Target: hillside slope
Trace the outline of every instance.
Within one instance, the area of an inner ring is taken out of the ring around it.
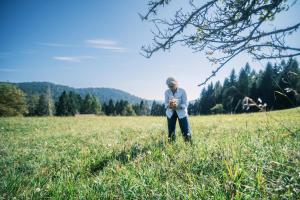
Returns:
[[[94,95],[99,98],[99,99],[102,103],[104,102],[108,102],[110,98],[111,99],[115,101],[120,100],[126,100],[131,103],[139,103],[143,99],[141,98],[121,90],[112,88],[75,88],[63,85],[56,84],[48,82],[22,82],[20,83],[11,83],[16,85],[21,89],[27,94],[40,94],[47,91],[48,87],[49,88],[54,99],[55,99],[56,101],[63,91],[73,91],[79,93],[82,97],[89,93]]]

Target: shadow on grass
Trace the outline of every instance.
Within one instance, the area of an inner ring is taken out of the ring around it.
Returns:
[[[94,163],[90,166],[90,172],[94,174],[96,174],[100,171],[101,171],[112,162],[116,160],[120,162],[121,164],[125,164],[134,160],[140,155],[144,155],[147,151],[155,149],[164,149],[165,145],[163,141],[159,141],[151,142],[146,144],[143,146],[137,143],[133,144],[132,146],[127,149],[124,148],[123,150],[119,151],[114,151],[109,155],[107,155],[103,157]]]

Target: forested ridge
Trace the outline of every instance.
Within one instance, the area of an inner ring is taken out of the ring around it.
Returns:
[[[215,84],[211,83],[202,89],[200,96],[194,103],[190,103],[188,109],[189,113],[193,115],[202,114],[225,113],[236,113],[258,111],[262,109],[271,110],[285,109],[295,107],[300,105],[300,73],[298,61],[294,59],[290,59],[287,61],[282,60],[280,64],[273,64],[268,62],[265,68],[257,72],[247,63],[238,73],[233,69],[230,74],[229,77],[225,78],[224,82],[217,81]],[[245,98],[250,100],[245,102]]]
[[[94,95],[102,102],[107,102],[111,99],[114,101],[121,100],[125,100],[131,103],[138,103],[143,99],[141,98],[124,91],[118,89],[112,88],[99,87],[99,88],[94,87],[82,88],[76,88],[49,82],[21,82],[19,83],[9,83],[15,85],[19,87],[26,95],[30,96],[35,95],[39,95],[48,91],[46,90],[50,90],[51,96],[55,102],[56,101],[57,101],[59,97],[62,93],[64,91],[68,91],[66,92],[72,91],[79,94],[83,97],[88,94],[90,94]]]

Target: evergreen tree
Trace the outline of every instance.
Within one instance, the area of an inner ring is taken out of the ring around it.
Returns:
[[[149,115],[150,111],[150,109],[146,101],[142,100],[141,99],[140,105],[140,109],[139,107],[140,111],[140,115]]]
[[[159,104],[156,103],[156,101],[153,101],[151,108],[150,115],[157,116],[159,113],[159,108],[160,110],[159,105]]]
[[[140,115],[139,116],[141,115],[140,104],[138,103],[136,104],[133,105],[134,112],[135,110],[136,115]]]
[[[270,109],[273,109],[274,101],[275,101],[274,97],[275,89],[274,84],[274,80],[273,67],[271,63],[267,63],[266,69],[265,70],[262,75],[260,83],[258,88],[260,99],[261,97],[262,101],[267,103],[267,107]]]
[[[80,105],[78,105],[77,98],[77,94],[76,96],[75,92],[71,91],[68,94],[68,99],[67,103],[68,115],[72,115],[73,116],[77,113],[78,113]]]
[[[84,114],[100,114],[101,110],[101,105],[99,101],[94,95],[89,94],[88,93],[85,97],[81,106],[81,113]]]
[[[299,96],[300,92],[300,71],[299,66],[297,61],[293,59],[288,59],[288,63],[282,62],[281,63],[282,72],[280,73],[278,81],[278,87],[276,93],[276,108],[280,109],[285,108],[289,108],[293,107],[298,106],[300,105],[300,100]]]
[[[166,112],[165,106],[163,103],[158,105],[159,109],[158,115],[160,116],[164,116]]]
[[[240,72],[237,84],[237,88],[239,92],[241,97],[243,98],[245,96],[249,96],[249,76],[248,78],[249,73],[247,71],[249,70],[245,68],[247,67],[243,68],[242,68]]]
[[[252,84],[255,82],[257,82],[257,75],[254,69],[252,69],[251,73],[249,75],[249,84],[250,88],[248,89],[250,89]]]
[[[116,115],[122,115],[122,112],[124,108],[124,105],[123,100],[119,100],[121,101],[116,101],[115,105],[115,109]]]
[[[251,84],[249,94],[250,98],[251,98],[256,101],[257,101],[257,100],[259,96],[259,94],[256,81],[255,81]]]
[[[200,102],[200,113],[203,114],[208,114],[210,113],[210,109],[215,105],[215,101],[213,97],[214,90],[213,89],[213,83],[212,83],[208,85],[207,90],[205,88],[202,90]]]
[[[69,96],[68,107],[69,111],[71,115],[76,115],[74,114],[80,113],[81,109],[81,106],[83,103],[82,99],[80,95],[72,91],[70,91],[68,95]]]
[[[40,95],[39,98],[35,113],[39,116],[52,116],[54,113],[54,104],[53,102],[51,92],[49,87],[47,91],[47,92]]]
[[[100,114],[101,112],[101,104],[96,96],[93,95],[92,98],[93,98],[92,105],[92,114]]]
[[[27,117],[28,116],[33,116],[38,114],[36,113],[39,100],[39,95],[33,94],[34,95],[27,96],[26,101],[28,109]]]
[[[131,116],[136,115],[131,104],[128,103],[128,101],[127,101],[123,102],[122,116]]]
[[[230,86],[235,86],[237,81],[237,79],[236,81],[237,77],[234,69],[232,69],[232,70],[229,77],[229,82]]]
[[[150,115],[155,116],[163,116],[165,115],[165,111],[164,104],[161,104],[155,101],[153,101],[150,112]]]
[[[194,108],[195,104],[189,103],[188,106],[187,111],[188,109],[188,114],[191,115],[195,115],[195,106]]]
[[[58,102],[56,102],[56,115],[61,116],[67,116],[72,115],[69,112],[69,96],[66,91],[63,91],[63,92],[59,98]]]
[[[112,99],[110,99],[106,108],[106,115],[115,115],[116,114],[115,111],[115,105]]]
[[[213,96],[215,103],[215,104],[219,104],[222,103],[222,93],[223,89],[221,84],[220,81],[217,81],[214,87]]]
[[[91,94],[87,94],[84,99],[81,106],[81,113],[84,114],[92,114],[92,109],[93,111],[92,105],[93,99]]]
[[[102,112],[106,115],[108,115],[107,112],[108,114],[107,109],[107,105],[105,101],[102,105]]]
[[[221,110],[227,113],[244,112],[242,109],[242,101],[246,95],[255,101],[257,101],[259,97],[263,103],[267,103],[269,109],[279,109],[288,108],[300,105],[300,71],[298,63],[295,59],[289,59],[287,63],[283,60],[279,65],[268,63],[265,69],[261,70],[257,73],[252,69],[248,63],[240,71],[238,79],[233,68],[229,76],[224,79],[223,86],[217,81],[215,85],[211,84],[204,88],[202,90],[199,100],[195,100],[194,104],[189,103],[188,110],[189,114],[203,114],[216,113]],[[250,111],[258,111],[259,109],[255,108]]]

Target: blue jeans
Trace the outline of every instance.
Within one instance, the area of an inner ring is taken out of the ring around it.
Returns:
[[[169,141],[174,141],[176,138],[176,133],[175,133],[177,118],[178,118],[181,131],[186,142],[191,140],[191,132],[189,122],[187,117],[180,119],[177,114],[175,110],[170,118],[167,117],[168,125],[168,137]]]

